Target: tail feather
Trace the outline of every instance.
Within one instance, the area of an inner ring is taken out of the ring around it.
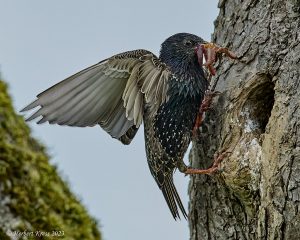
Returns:
[[[178,218],[180,219],[180,218],[177,206],[173,195],[171,191],[170,193],[170,188],[166,185],[165,185],[162,187],[162,191],[169,208],[175,220]]]
[[[179,195],[176,189],[172,179],[170,179],[170,183],[171,183],[170,185],[172,189],[172,191],[173,193],[178,206],[179,206],[180,209],[185,219],[187,219],[188,216],[183,205]]]
[[[162,192],[170,210],[175,220],[180,219],[180,216],[178,211],[178,207],[179,207],[185,219],[187,219],[187,214],[186,212],[179,196],[173,182],[172,176],[167,176],[169,177],[166,177],[165,181],[161,188]]]

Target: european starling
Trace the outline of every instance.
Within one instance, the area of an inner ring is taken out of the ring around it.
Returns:
[[[39,106],[41,108],[26,120],[32,120],[38,117],[42,117],[37,123],[45,123],[82,127],[99,125],[114,138],[118,139],[124,144],[130,144],[143,121],[147,159],[151,174],[160,188],[174,218],[180,218],[178,207],[186,219],[187,215],[173,182],[173,173],[177,168],[183,173],[204,173],[187,167],[182,160],[191,140],[202,100],[209,85],[202,63],[203,54],[207,61],[207,66],[210,73],[214,74],[213,65],[217,51],[224,52],[224,49],[207,43],[201,38],[195,35],[186,33],[178,33],[165,40],[162,44],[159,58],[149,51],[141,49],[117,54],[75,74],[37,95],[37,99],[21,111],[27,111]]]

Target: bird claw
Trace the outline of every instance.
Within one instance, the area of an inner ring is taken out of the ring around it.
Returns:
[[[222,93],[218,91],[214,91],[208,90],[205,93],[205,95],[198,112],[197,116],[192,133],[194,138],[195,137],[197,136],[197,131],[204,119],[203,113],[211,109],[211,104],[213,100],[214,97]]]
[[[210,168],[206,169],[201,169],[187,168],[185,172],[184,171],[185,175],[192,174],[206,174],[210,175],[218,171],[219,171],[219,166],[222,161],[226,156],[228,154],[233,152],[229,151],[224,151],[220,154],[216,154],[214,157],[214,162],[212,166]]]
[[[201,45],[201,48],[206,62],[203,65],[209,70],[210,74],[214,76],[216,73],[216,71],[213,65],[216,61],[219,55],[223,53],[224,54],[230,58],[232,59],[236,59],[237,57],[236,55],[227,48],[221,47],[213,43],[206,43]]]
[[[201,104],[199,113],[202,114],[211,108],[211,104],[214,97],[218,95],[216,92],[207,91],[205,95],[203,100]]]

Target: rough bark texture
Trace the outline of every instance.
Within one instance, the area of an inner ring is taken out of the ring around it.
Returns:
[[[215,23],[215,31],[212,41],[220,45],[228,47],[239,56],[239,60],[234,61],[224,58],[218,63],[218,81],[217,90],[223,92],[214,103],[214,109],[208,113],[205,122],[200,130],[198,139],[194,141],[193,149],[190,155],[191,163],[194,167],[205,168],[209,166],[214,153],[227,148],[231,152],[221,165],[222,171],[212,176],[192,176],[190,184],[190,220],[191,239],[195,240],[214,239],[283,239],[296,240],[300,239],[300,214],[298,210],[300,203],[300,48],[300,0],[244,0],[219,0],[220,13]]]
[[[0,80],[0,240],[15,239],[76,239],[99,240],[101,238],[96,221],[88,215],[87,211],[70,191],[66,183],[62,181],[57,172],[55,167],[49,164],[49,159],[43,146],[30,136],[30,130],[26,125],[23,118],[17,115],[14,111],[4,83]]]

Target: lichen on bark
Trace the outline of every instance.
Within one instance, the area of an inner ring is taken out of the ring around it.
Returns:
[[[193,144],[193,148],[190,155],[191,165],[203,168],[210,166],[214,152],[227,149],[231,152],[221,165],[221,171],[213,176],[192,176],[190,184],[190,221],[191,239],[286,239],[293,240],[300,239],[300,215],[298,211],[300,200],[300,116],[300,4],[299,0],[263,0],[231,1],[221,0],[219,4],[220,12],[215,22],[215,30],[212,41],[219,45],[228,47],[239,56],[237,61],[231,61],[225,58],[220,61],[217,68],[218,76],[214,80],[218,79],[217,90],[223,92],[214,104],[213,110],[208,113],[197,140]]]
[[[98,225],[95,219],[89,216],[86,209],[82,206],[77,197],[72,194],[67,184],[62,180],[57,172],[56,167],[49,163],[49,158],[44,147],[36,140],[30,136],[30,130],[25,123],[23,118],[15,113],[8,95],[6,84],[0,80],[0,239],[13,239],[13,231],[34,233],[38,231],[53,235],[54,231],[63,231],[62,239],[101,239]],[[41,237],[37,237],[31,236],[26,238],[21,236],[20,239],[44,239]],[[46,239],[51,239],[48,237],[43,237]]]

